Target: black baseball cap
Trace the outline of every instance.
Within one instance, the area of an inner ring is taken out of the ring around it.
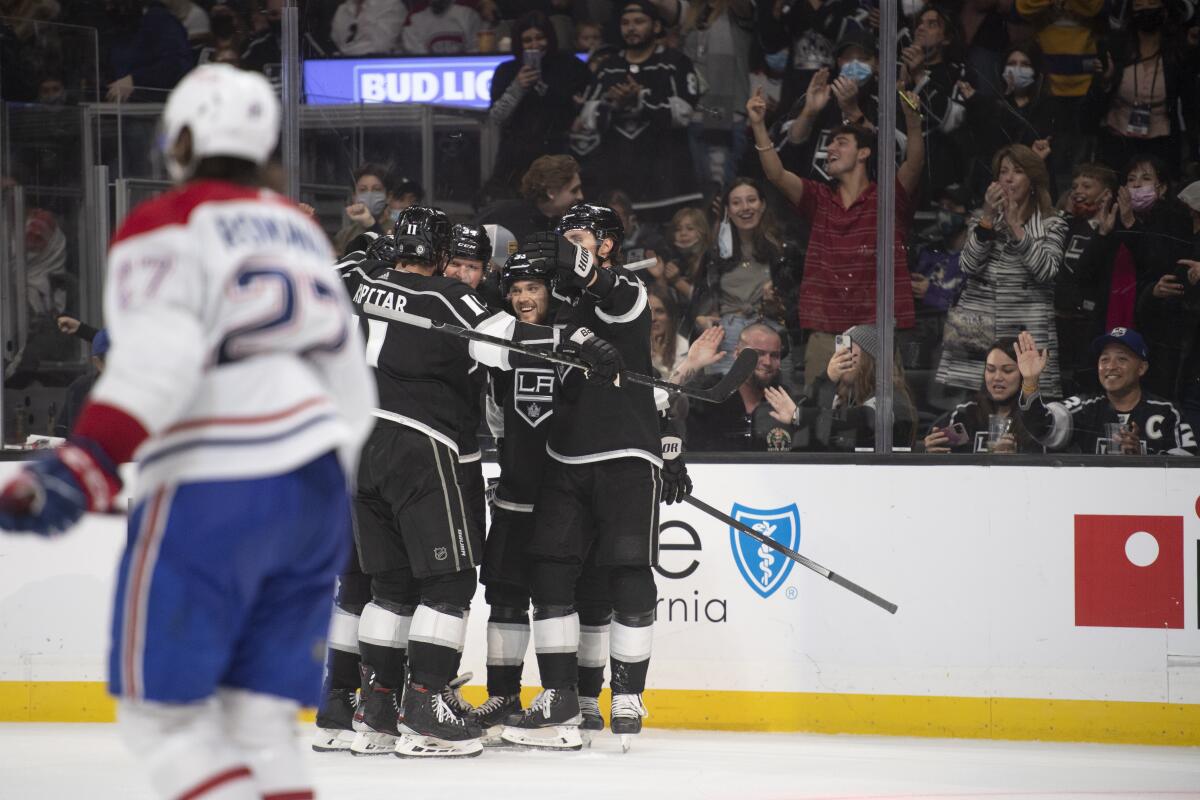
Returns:
[[[635,11],[645,14],[655,21],[660,19],[658,10],[650,0],[628,0],[621,4],[618,19],[625,14]]]

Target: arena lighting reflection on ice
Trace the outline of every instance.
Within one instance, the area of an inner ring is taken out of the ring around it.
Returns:
[[[421,58],[387,58],[308,60],[304,64],[305,95],[307,104],[387,103],[392,104],[422,103],[480,109],[487,109],[491,103],[490,90],[493,74],[500,64],[511,59],[512,54]]]

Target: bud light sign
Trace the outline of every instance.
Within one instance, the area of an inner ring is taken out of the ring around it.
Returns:
[[[507,54],[440,58],[359,59],[307,60],[304,64],[306,103],[311,104],[339,104],[380,103],[395,104],[418,103],[485,109],[490,106],[490,86],[496,67],[513,56]]]

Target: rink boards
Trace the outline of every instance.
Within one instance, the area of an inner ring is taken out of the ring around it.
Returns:
[[[658,587],[660,597],[648,696],[651,726],[1200,745],[1200,471],[1189,468],[1120,468],[769,464],[704,464],[691,467],[697,496],[900,606],[893,616],[687,506],[663,507]],[[111,588],[124,533],[120,519],[91,517],[68,538],[51,542],[0,537],[0,720],[111,720],[114,707],[102,692]],[[473,608],[464,663],[482,684],[486,611],[480,591]],[[537,684],[531,652],[525,683]],[[16,467],[3,462],[0,478]]]

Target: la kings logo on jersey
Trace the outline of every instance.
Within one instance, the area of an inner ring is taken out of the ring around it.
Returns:
[[[551,416],[553,412],[553,396],[555,381],[555,371],[551,368],[524,367],[514,370],[514,410],[532,427],[536,427]]]

